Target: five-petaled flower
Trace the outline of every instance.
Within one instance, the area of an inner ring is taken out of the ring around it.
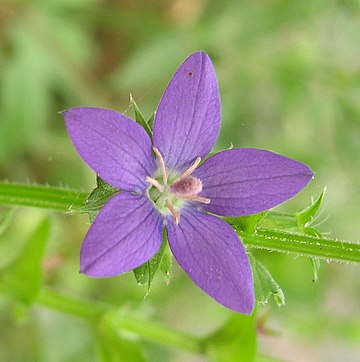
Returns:
[[[210,157],[201,163],[215,145],[219,133],[221,118],[221,105],[218,85],[211,59],[203,52],[197,52],[184,61],[172,79],[161,100],[156,113],[152,139],[138,123],[115,111],[96,108],[73,108],[64,112],[67,128],[76,148],[83,159],[102,179],[122,191],[114,196],[106,203],[93,223],[84,240],[81,252],[81,272],[96,277],[109,277],[129,271],[143,264],[157,253],[163,242],[163,227],[167,228],[169,244],[173,254],[180,265],[199,287],[223,305],[235,311],[248,314],[252,312],[255,302],[252,272],[246,251],[237,234],[228,223],[216,216],[240,216],[258,213],[271,208],[294,196],[312,179],[313,173],[307,165],[267,150],[247,148],[225,150]]]

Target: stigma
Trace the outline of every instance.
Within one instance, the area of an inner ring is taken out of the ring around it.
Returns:
[[[180,208],[185,200],[209,204],[211,200],[207,198],[198,195],[202,190],[203,185],[201,179],[191,176],[193,172],[201,162],[201,158],[197,157],[193,164],[184,172],[179,176],[173,180],[169,180],[165,163],[163,158],[160,152],[157,148],[153,147],[154,152],[158,160],[161,172],[161,179],[157,178],[157,179],[147,176],[145,180],[159,192],[155,203],[158,207],[160,211],[163,211],[163,206],[171,214],[177,226],[180,222]]]

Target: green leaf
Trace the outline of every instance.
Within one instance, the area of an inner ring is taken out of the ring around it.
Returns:
[[[160,249],[156,255],[151,259],[139,267],[134,269],[134,274],[138,284],[141,285],[147,285],[147,294],[149,293],[152,283],[156,274],[159,269],[164,273],[165,279],[167,281],[169,280],[170,276],[171,260],[171,256],[168,244],[166,233],[164,231],[163,241],[162,245]]]
[[[272,296],[274,298],[279,308],[285,304],[285,299],[283,291],[279,285],[274,279],[266,267],[251,254],[249,256],[252,266],[254,280],[256,299],[257,303],[266,304]]]
[[[160,265],[160,269],[164,277],[166,283],[168,284],[170,280],[171,276],[172,262],[173,258],[168,243],[163,254],[163,257]]]
[[[254,313],[250,316],[234,313],[227,323],[208,337],[205,340],[205,348],[211,361],[218,362],[228,361],[231,362],[250,362],[255,360],[257,346],[256,313]]]
[[[313,268],[313,281],[314,283],[318,281],[318,271],[320,267],[320,259],[318,258],[310,258],[311,263]]]
[[[147,122],[150,128],[153,129],[154,125],[154,123],[156,112],[154,112],[149,119],[148,122]]]
[[[117,329],[113,326],[112,313],[108,312],[104,317],[98,327],[99,337],[98,339],[99,343],[100,360],[106,362],[130,361],[135,362],[145,362],[146,360],[141,346],[138,342],[138,338],[135,338],[135,335],[127,333],[122,333],[116,330]]]
[[[326,190],[326,188],[324,188],[324,189],[318,197],[314,200],[312,202],[309,206],[300,211],[295,214],[296,219],[299,226],[304,226],[312,222],[315,217],[318,213],[322,204]]]
[[[30,304],[36,299],[41,287],[43,278],[42,271],[42,260],[44,255],[47,242],[50,236],[50,228],[51,224],[49,219],[45,218],[30,236],[25,246],[14,262],[9,265],[0,275],[0,282],[6,292],[26,304]]]
[[[238,217],[226,217],[225,220],[231,224],[234,228],[235,230],[240,231],[246,232],[251,234],[251,233],[255,232],[257,226],[262,219],[266,216],[267,212],[267,211],[260,213],[246,216]]]
[[[134,109],[136,123],[137,121],[146,131],[149,135],[151,138],[152,136],[152,130],[150,126],[148,121],[145,119],[137,105],[131,94],[130,95],[130,102]]]
[[[107,183],[98,176],[96,180],[97,185],[96,188],[92,191],[87,199],[85,206],[80,210],[88,214],[89,218],[91,222],[95,219],[98,213],[105,204],[112,196],[120,191]]]

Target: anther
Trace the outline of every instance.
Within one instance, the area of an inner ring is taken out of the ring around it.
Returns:
[[[171,200],[167,199],[165,202],[166,205],[173,217],[176,225],[178,225],[180,221],[180,214],[174,207]]]
[[[191,166],[181,175],[174,181],[177,182],[186,177],[192,174],[192,173],[197,167],[200,163],[201,161],[201,157],[197,157],[195,161],[192,166]]]
[[[146,181],[148,182],[155,187],[161,192],[164,192],[164,188],[165,189],[163,185],[158,181],[157,180],[152,178],[148,176],[146,176]]]
[[[162,171],[163,177],[163,183],[166,184],[167,184],[167,174],[166,169],[165,162],[159,150],[155,147],[153,147],[153,150],[159,160]]]

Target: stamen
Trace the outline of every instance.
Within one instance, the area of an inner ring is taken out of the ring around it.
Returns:
[[[165,164],[165,162],[159,150],[155,147],[153,147],[153,150],[159,160],[161,166],[163,177],[163,183],[166,184],[167,184],[167,174]]]
[[[181,196],[179,197],[183,199],[190,200],[200,202],[205,204],[209,204],[211,201],[211,199],[200,196],[194,195],[190,195],[192,196]]]
[[[155,179],[152,178],[148,176],[146,176],[146,181],[148,182],[155,187],[161,192],[164,192],[164,187],[160,182]]]
[[[166,205],[173,217],[176,224],[177,225],[179,224],[180,220],[180,214],[174,207],[171,200],[167,199],[165,202]]]
[[[188,168],[184,173],[177,178],[175,182],[177,182],[186,177],[192,174],[192,173],[197,167],[200,163],[201,161],[201,157],[197,157],[193,165]]]

